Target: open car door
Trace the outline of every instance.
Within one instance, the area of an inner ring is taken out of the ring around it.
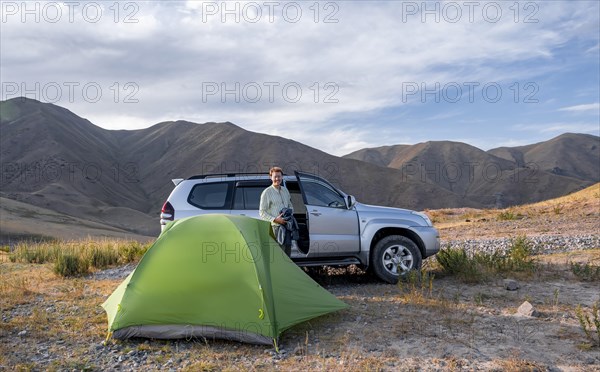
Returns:
[[[314,175],[299,172],[295,172],[307,211],[307,222],[310,240],[309,256],[341,256],[347,253],[353,255],[360,251],[360,244],[358,215],[354,207],[347,205],[345,196],[325,180]]]

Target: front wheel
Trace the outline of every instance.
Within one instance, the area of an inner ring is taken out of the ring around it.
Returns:
[[[398,282],[399,278],[407,275],[410,270],[419,270],[422,262],[422,256],[416,244],[410,239],[406,237],[398,235],[392,235],[384,238],[375,245],[371,258],[371,266],[375,275],[384,281],[394,284]]]

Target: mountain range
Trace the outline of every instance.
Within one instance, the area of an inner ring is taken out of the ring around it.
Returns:
[[[172,179],[210,173],[267,172],[271,165],[281,165],[288,174],[301,170],[321,175],[346,192],[355,195],[360,202],[421,210],[454,207],[490,208],[535,202],[571,193],[600,181],[600,136],[567,133],[547,141],[521,147],[503,147],[485,151],[464,143],[445,141],[432,141],[411,145],[400,145],[363,149],[340,158],[289,139],[247,131],[229,122],[199,124],[183,121],[163,122],[140,130],[106,130],[62,107],[25,98],[16,98],[0,102],[0,160],[2,167],[0,185],[2,234],[19,228],[9,221],[26,215],[33,219],[42,210],[90,222],[94,227],[105,226],[106,230],[152,236],[159,233],[158,216],[162,205],[173,188]],[[20,212],[10,209],[8,199],[17,202]],[[23,212],[29,204],[31,210]]]

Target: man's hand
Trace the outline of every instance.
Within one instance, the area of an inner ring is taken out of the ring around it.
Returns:
[[[286,224],[286,222],[282,217],[283,214],[280,214],[279,216],[274,219],[274,222],[281,225]]]

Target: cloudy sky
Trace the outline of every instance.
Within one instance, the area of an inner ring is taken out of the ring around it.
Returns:
[[[198,1],[100,1],[40,2],[1,1],[0,70],[2,100],[22,96],[60,105],[106,129],[135,129],[147,127],[162,121],[182,119],[199,123],[230,121],[248,130],[287,137],[339,156],[361,148],[395,144],[412,144],[429,140],[451,140],[464,142],[486,149],[544,141],[567,131],[600,135],[600,94],[599,1],[588,1],[440,1],[295,1],[220,2]]]

